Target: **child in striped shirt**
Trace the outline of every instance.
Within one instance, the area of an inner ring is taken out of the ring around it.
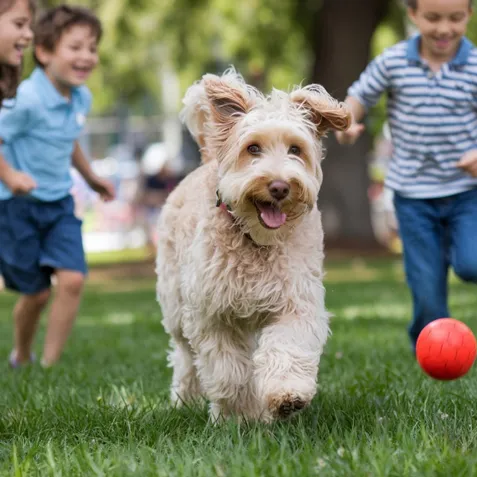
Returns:
[[[393,190],[395,208],[404,249],[404,262],[407,280],[412,294],[414,314],[409,330],[411,342],[414,348],[420,331],[433,320],[449,316],[448,303],[448,270],[450,265],[461,279],[477,284],[477,48],[464,36],[472,13],[472,0],[408,0],[408,16],[418,29],[417,35],[388,49],[369,64],[358,80],[350,87],[346,101],[352,112],[354,120],[349,130],[335,134],[340,144],[353,144],[364,130],[364,125],[360,123],[369,108],[375,104],[383,93],[387,94],[388,118],[392,133],[393,153],[386,180],[386,186]]]

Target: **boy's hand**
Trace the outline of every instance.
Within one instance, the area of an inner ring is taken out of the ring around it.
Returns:
[[[467,173],[473,177],[477,177],[477,149],[469,151],[463,155],[459,162],[457,163],[457,167],[463,170]]]
[[[5,185],[9,188],[14,195],[25,195],[27,194],[37,187],[37,185],[33,178],[27,174],[19,171],[12,170],[5,176],[4,181]]]
[[[97,176],[93,176],[88,182],[90,187],[96,192],[100,195],[101,199],[106,202],[109,202],[115,199],[115,192],[114,185],[110,182],[105,179],[101,178]]]
[[[349,128],[345,131],[340,131],[335,133],[336,138],[339,144],[344,145],[350,145],[354,144],[364,131],[365,129],[365,124],[353,122]]]

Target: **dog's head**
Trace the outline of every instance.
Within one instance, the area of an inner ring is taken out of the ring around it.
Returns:
[[[344,130],[349,127],[351,116],[345,106],[331,97],[322,86],[314,85],[295,89],[289,94],[276,90],[266,97],[246,83],[233,69],[220,77],[208,74],[189,89],[184,99],[183,120],[201,147],[203,161],[217,160],[219,173],[217,188],[220,198],[229,208],[244,230],[256,242],[263,245],[272,244],[283,239],[287,231],[315,206],[322,179],[321,161],[323,157],[322,138],[329,129]]]

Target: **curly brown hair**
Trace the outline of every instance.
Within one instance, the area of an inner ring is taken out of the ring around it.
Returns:
[[[45,11],[38,20],[34,29],[34,47],[40,46],[50,52],[54,51],[64,32],[73,26],[78,25],[85,25],[90,27],[93,34],[99,43],[102,35],[102,26],[100,21],[96,15],[90,10],[84,7],[65,5],[59,6]],[[44,67],[35,55],[35,61],[40,67]]]
[[[406,6],[414,10],[417,10],[418,0],[405,0],[405,2]],[[473,0],[469,0],[469,8],[472,8]]]
[[[14,97],[16,93],[16,90],[20,81],[22,67],[11,66],[4,64],[0,64],[0,107],[3,99]],[[0,16],[11,8],[14,4],[16,0],[0,0]],[[28,0],[31,12],[34,14],[36,10],[36,0]]]

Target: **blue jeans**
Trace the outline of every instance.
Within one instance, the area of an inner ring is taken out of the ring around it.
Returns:
[[[448,197],[432,199],[410,199],[395,194],[394,203],[404,250],[404,263],[407,281],[412,294],[414,313],[413,320],[409,327],[410,338],[414,348],[420,332],[427,324],[436,319],[450,316],[448,308],[448,270],[450,265],[456,274],[464,281],[477,283],[477,188]]]

